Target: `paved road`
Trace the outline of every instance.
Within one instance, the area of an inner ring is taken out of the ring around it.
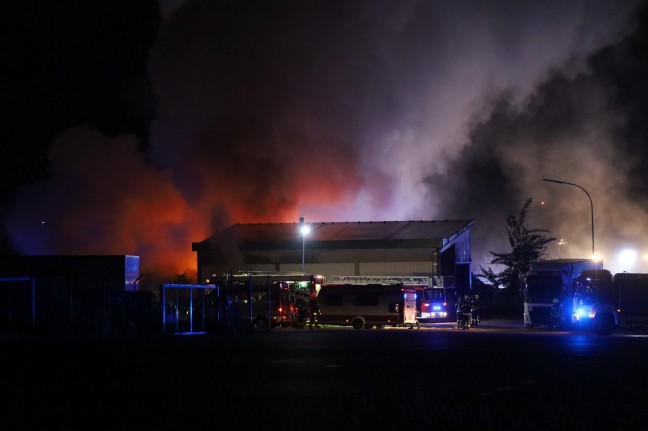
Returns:
[[[405,328],[359,331],[344,329],[248,331],[241,330],[218,335],[107,340],[5,340],[0,356],[4,372],[2,391],[8,401],[0,416],[0,429],[211,429],[227,425],[227,429],[295,429],[315,420],[314,429],[465,429],[472,426],[481,429],[640,429],[648,418],[645,405],[648,400],[648,337],[641,334],[600,335],[526,330],[493,323],[474,330],[458,331],[446,326],[411,331]]]

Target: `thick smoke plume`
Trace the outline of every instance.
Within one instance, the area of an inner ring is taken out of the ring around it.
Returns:
[[[76,128],[67,132],[52,144],[50,154],[53,175],[51,179],[37,183],[25,190],[27,198],[20,201],[8,223],[17,243],[34,254],[135,254],[143,256],[147,278],[155,278],[162,274],[173,277],[175,271],[186,272],[195,268],[195,257],[187,252],[192,240],[208,234],[201,216],[188,204],[171,179],[171,173],[150,167],[137,149],[138,141],[132,136],[107,137],[89,128]]]
[[[645,8],[638,16],[633,34],[592,54],[581,72],[570,76],[563,70],[555,70],[526,97],[515,104],[509,95],[501,94],[494,98],[488,117],[479,119],[471,126],[469,137],[457,156],[446,158],[445,173],[432,173],[426,180],[432,195],[439,197],[441,204],[451,207],[459,214],[479,214],[474,240],[478,244],[488,244],[474,258],[489,261],[488,250],[506,250],[504,215],[518,213],[526,197],[533,197],[535,204],[529,215],[534,225],[550,229],[552,234],[560,240],[549,247],[549,258],[590,257],[593,240],[596,253],[602,255],[604,265],[614,271],[648,271],[646,234],[648,230],[648,207],[646,203],[646,140],[648,131],[643,120],[648,104],[648,88],[641,77],[647,64],[643,53],[648,48],[647,17]],[[544,182],[543,177],[569,182],[585,189],[587,193],[575,186]],[[493,226],[501,226],[496,232],[492,232]]]
[[[554,256],[579,257],[589,252],[589,205],[581,191],[541,181],[546,176],[586,186],[594,199],[600,253],[611,253],[618,238],[637,239],[647,230],[627,221],[645,219],[645,208],[632,194],[642,192],[645,183],[628,174],[644,172],[643,133],[629,133],[646,102],[636,100],[634,71],[639,72],[644,52],[633,46],[646,29],[632,20],[638,1],[450,2],[404,1],[163,1],[163,21],[147,65],[157,105],[148,143],[140,145],[129,136],[109,138],[86,128],[72,129],[52,144],[53,177],[24,191],[12,213],[9,226],[19,247],[29,252],[106,252],[140,254],[144,266],[150,265],[165,273],[184,273],[195,258],[190,245],[233,222],[295,222],[301,215],[308,221],[439,219],[475,219],[473,246],[474,270],[488,261],[488,251],[503,248],[506,215],[518,212],[528,196],[537,204],[529,214],[533,223],[565,238],[566,246],[552,251]]]

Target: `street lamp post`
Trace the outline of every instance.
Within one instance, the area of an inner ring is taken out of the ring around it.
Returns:
[[[306,224],[304,224],[304,218],[300,216],[300,223],[301,227],[300,230],[302,237],[302,266],[301,271],[305,273],[305,240],[306,234],[307,236],[310,231],[310,227]]]
[[[595,257],[594,230],[594,214],[593,205],[591,197],[587,191],[582,187],[576,184],[563,181],[555,180],[553,179],[543,178],[543,181],[551,182],[559,184],[563,184],[570,185],[577,187],[585,192],[590,202],[591,210],[591,232],[592,252],[592,256]]]

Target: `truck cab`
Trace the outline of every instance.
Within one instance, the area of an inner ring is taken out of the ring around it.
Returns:
[[[418,292],[419,294],[418,318],[420,322],[429,322],[442,320],[446,320],[448,316],[448,307],[446,290],[443,288],[438,288],[426,288]]]
[[[525,327],[531,328],[551,325],[550,317],[554,299],[558,299],[559,303],[564,303],[568,288],[563,282],[563,276],[556,274],[547,273],[545,274],[534,274],[527,277],[524,293],[524,323]]]
[[[566,329],[571,328],[575,321],[572,316],[574,312],[574,282],[584,271],[593,270],[602,270],[602,263],[591,259],[555,259],[551,260],[541,261],[532,264],[530,274],[525,278],[524,295],[524,326],[530,328],[542,326],[555,327],[551,317],[553,307],[559,304],[564,317],[560,326]]]
[[[614,303],[614,291],[612,278],[612,274],[607,270],[602,269],[600,270],[585,270],[573,281],[573,292],[572,323],[574,327],[590,329],[600,333],[609,333],[613,331],[617,324],[617,315]]]

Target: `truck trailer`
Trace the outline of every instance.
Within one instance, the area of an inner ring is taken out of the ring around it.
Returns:
[[[648,274],[642,273],[618,273],[614,275],[613,284],[613,289],[615,304],[615,310],[617,314],[617,325],[621,328],[648,327]]]
[[[563,311],[563,327],[571,327],[574,307],[574,282],[584,270],[597,270],[602,269],[602,263],[588,259],[555,259],[536,262],[531,265],[530,274],[525,278],[524,295],[524,327],[531,328],[545,326],[552,327],[551,313],[557,299]]]

